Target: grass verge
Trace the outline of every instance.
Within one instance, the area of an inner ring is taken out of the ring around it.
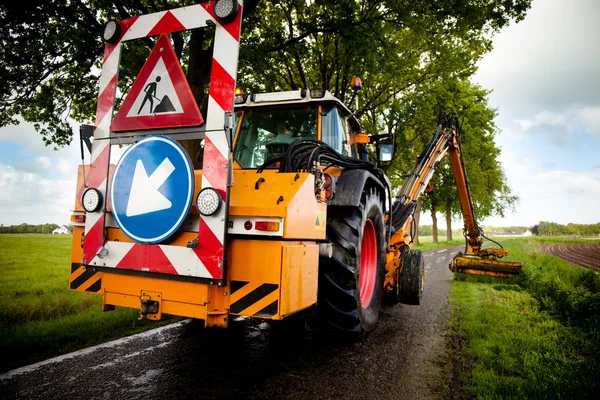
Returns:
[[[70,261],[71,235],[0,235],[0,372],[5,371],[53,356],[61,354],[156,327],[177,320],[173,318],[167,318],[158,323],[145,320],[137,321],[137,310],[121,309],[106,313],[101,312],[101,296],[92,294],[72,291],[68,289]]]
[[[566,242],[566,239],[529,238],[505,240],[503,244],[512,251],[510,259],[524,263],[524,272],[510,280],[459,275],[453,283],[449,298],[452,308],[449,329],[450,372],[455,380],[464,384],[463,391],[455,391],[451,397],[473,397],[489,399],[528,398],[595,398],[600,390],[600,295],[600,275],[592,271],[573,266],[555,257],[536,252],[539,245],[545,243]]]
[[[465,245],[465,239],[461,237],[458,239],[450,241],[444,240],[440,238],[438,243],[433,243],[433,236],[419,236],[419,240],[420,244],[417,246],[411,245],[412,249],[424,251],[438,248],[454,246],[459,245]]]

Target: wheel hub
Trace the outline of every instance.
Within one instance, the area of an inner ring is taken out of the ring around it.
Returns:
[[[364,227],[361,245],[359,277],[359,291],[362,308],[364,309],[368,308],[374,294],[377,275],[377,240],[375,232],[375,228],[371,220],[367,220]]]

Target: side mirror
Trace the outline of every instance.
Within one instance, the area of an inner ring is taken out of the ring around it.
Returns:
[[[394,144],[392,143],[380,143],[378,157],[380,162],[387,162],[392,160],[392,158],[394,151]]]
[[[388,162],[392,160],[395,152],[395,135],[386,135],[384,139],[377,142],[377,156],[379,162]]]

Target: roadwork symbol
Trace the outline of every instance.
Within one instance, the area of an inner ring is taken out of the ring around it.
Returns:
[[[202,125],[204,121],[199,111],[184,74],[170,41],[168,35],[161,35],[133,84],[122,105],[113,119],[111,126],[111,131],[115,132]]]
[[[146,94],[140,107],[137,113],[139,115],[141,114],[142,110],[147,102],[149,103],[149,109],[151,113],[159,113],[176,111],[176,109],[171,101],[167,95],[162,96],[162,100],[156,97],[157,91],[157,85],[161,80],[161,76],[156,76],[155,81],[147,84],[144,90]],[[158,105],[153,109],[154,99],[159,101]]]

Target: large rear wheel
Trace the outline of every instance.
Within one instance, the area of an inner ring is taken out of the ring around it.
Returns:
[[[333,248],[332,258],[321,258],[320,263],[319,308],[324,318],[336,331],[360,337],[373,329],[378,321],[381,305],[385,267],[385,231],[381,201],[374,189],[366,192],[359,207],[332,207],[328,209],[327,236]]]

